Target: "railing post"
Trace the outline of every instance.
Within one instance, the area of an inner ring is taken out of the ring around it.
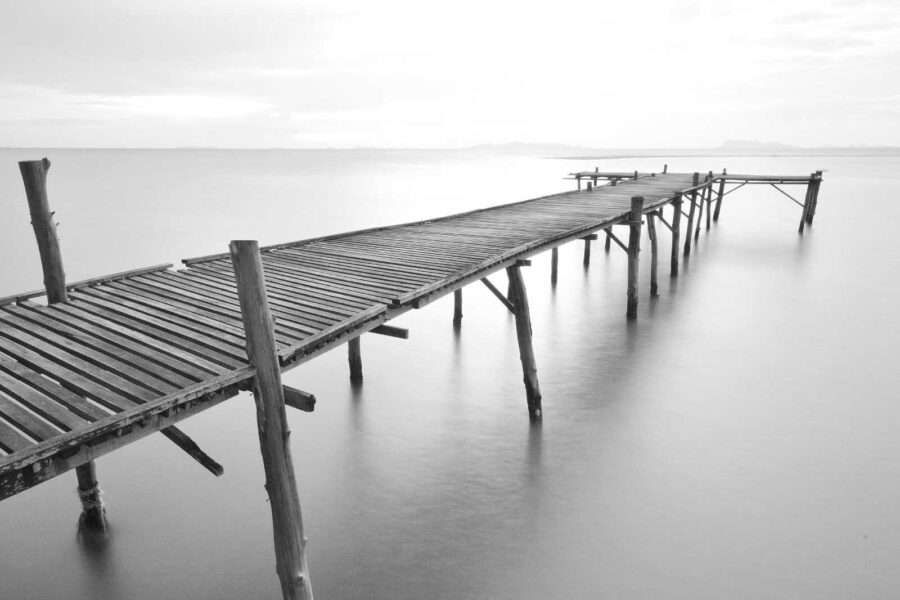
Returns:
[[[634,196],[631,200],[631,207],[628,252],[628,272],[627,295],[627,305],[626,316],[629,321],[637,318],[638,295],[638,275],[641,229],[644,198],[640,196]]]
[[[39,161],[21,161],[19,165],[25,188],[32,225],[37,241],[43,272],[43,277],[48,303],[53,304],[67,301],[65,278],[56,225],[49,207],[46,182],[50,161],[45,158]],[[94,461],[76,467],[77,491],[82,504],[82,512],[79,519],[79,529],[87,533],[104,535],[108,533],[108,522],[105,508],[103,504]]]
[[[307,600],[313,598],[308,572],[301,512],[289,442],[290,433],[286,417],[283,388],[275,338],[274,326],[267,299],[262,263],[257,241],[231,241],[230,252],[235,274],[242,317],[246,338],[246,348],[250,363],[256,370],[253,392],[256,404],[258,432],[272,517],[277,571],[281,584],[283,597],[287,600]]]

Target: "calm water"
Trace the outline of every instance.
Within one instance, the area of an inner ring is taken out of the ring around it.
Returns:
[[[900,590],[900,410],[895,346],[900,330],[896,223],[900,220],[900,160],[896,157],[701,158],[571,161],[436,152],[1,151],[0,160],[0,295],[42,285],[16,161],[49,155],[51,201],[59,220],[63,253],[70,280],[227,249],[229,238],[254,238],[272,242],[447,213],[568,189],[563,173],[581,168],[703,170],[797,173],[826,169],[815,227],[801,239],[796,232],[800,208],[769,187],[745,188],[726,198],[720,223],[702,238],[675,285],[662,276],[660,299],[648,301],[645,264],[639,322],[625,324],[625,255],[596,248],[590,270],[582,269],[580,243],[561,248],[559,285],[551,289],[547,254],[526,269],[545,412],[543,427],[529,428],[512,318],[481,285],[465,289],[465,323],[457,336],[451,325],[452,300],[445,299],[396,320],[412,332],[408,341],[366,335],[362,343],[366,385],[354,394],[341,348],[291,372],[285,382],[318,395],[315,414],[290,412],[293,452],[308,535],[313,586],[319,598],[353,599],[702,598],[896,598]],[[215,479],[161,436],[153,436],[97,461],[114,532],[106,552],[89,552],[76,541],[75,476],[63,476],[0,504],[0,596],[3,600],[73,598],[128,599],[247,599],[280,597],[251,397],[242,395],[184,423],[182,428],[226,467],[225,475]]]

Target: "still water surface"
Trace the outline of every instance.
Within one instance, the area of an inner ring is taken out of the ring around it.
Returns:
[[[638,323],[625,323],[625,255],[595,247],[591,269],[582,268],[580,243],[561,248],[559,284],[551,288],[547,254],[526,271],[546,420],[540,429],[528,426],[512,317],[481,285],[466,288],[463,329],[451,327],[452,301],[446,298],[394,322],[412,331],[408,341],[369,335],[362,340],[365,386],[351,390],[341,348],[287,374],[285,382],[318,395],[315,414],[289,412],[294,459],[308,536],[312,583],[318,597],[342,599],[719,598],[896,598],[900,590],[900,416],[896,343],[900,329],[896,224],[900,219],[900,160],[896,157],[716,157],[577,161],[448,152],[126,151],[0,151],[0,295],[40,287],[42,278],[15,161],[49,155],[51,205],[57,212],[67,273],[71,280],[223,250],[231,238],[252,238],[268,243],[449,213],[568,189],[565,172],[589,168],[687,171],[728,168],[730,172],[803,173],[826,168],[815,227],[798,237],[799,208],[769,187],[745,188],[727,197],[719,224],[703,235],[676,283],[661,276],[660,299],[648,300],[645,264]],[[215,479],[161,436],[153,436],[97,461],[113,530],[112,542],[104,552],[86,551],[75,538],[78,507],[73,476],[63,476],[0,504],[0,599],[247,599],[279,597],[252,398],[243,394],[182,424],[185,431],[226,467],[225,475]]]

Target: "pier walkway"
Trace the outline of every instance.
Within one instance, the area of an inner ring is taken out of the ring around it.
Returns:
[[[231,254],[221,254],[185,260],[183,269],[162,265],[65,285],[65,301],[43,302],[44,289],[0,299],[0,500],[74,468],[82,468],[99,456],[159,430],[217,475],[222,469],[174,426],[179,421],[254,386],[257,370],[248,358],[246,323]],[[553,249],[562,244],[584,239],[586,262],[598,231],[627,252],[629,263],[628,316],[633,317],[637,302],[637,264],[643,218],[646,214],[652,249],[652,294],[656,294],[657,219],[672,231],[671,274],[677,275],[681,231],[688,253],[693,232],[699,234],[703,208],[718,217],[725,183],[797,183],[808,187],[801,224],[811,222],[820,177],[710,176],[678,173],[602,173],[589,171],[572,175],[587,188],[421,222],[363,230],[262,248],[260,254],[278,361],[282,372],[348,341],[358,361],[358,336],[370,331],[403,337],[406,331],[384,324],[405,312],[456,291],[456,319],[461,318],[461,287],[482,279],[516,317],[530,417],[536,422],[542,416],[525,291],[517,270],[536,254]],[[285,387],[286,405],[312,411],[315,400],[312,395]],[[506,268],[511,290],[506,296],[484,278]],[[618,224],[628,228],[629,242],[622,242],[611,229]],[[663,208],[674,206],[667,221]]]

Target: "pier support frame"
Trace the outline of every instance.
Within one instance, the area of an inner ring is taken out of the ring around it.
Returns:
[[[231,241],[230,251],[235,274],[242,317],[246,336],[247,352],[251,365],[256,368],[253,391],[256,404],[258,432],[272,517],[277,570],[284,600],[311,600],[313,596],[309,578],[301,511],[289,443],[290,433],[287,424],[284,393],[275,340],[274,324],[267,300],[262,264],[257,241]]]
[[[628,262],[627,305],[626,316],[629,321],[637,318],[638,295],[638,279],[640,244],[644,197],[635,195],[631,200],[631,213],[629,225]]]
[[[523,377],[526,393],[526,399],[530,422],[539,424],[542,420],[542,398],[537,373],[536,363],[532,341],[532,330],[529,305],[525,285],[518,265],[514,265],[506,268],[509,281],[509,286],[511,294],[510,299],[513,305],[519,351],[523,372]]]
[[[65,277],[56,226],[49,205],[46,182],[50,161],[45,158],[38,161],[19,161],[20,172],[24,183],[32,225],[37,241],[42,266],[44,283],[48,304],[67,302],[67,295]],[[79,519],[79,528],[82,532],[105,535],[109,532],[106,511],[101,498],[101,492],[97,479],[95,461],[90,461],[76,468],[77,491],[82,504],[82,512]]]
[[[462,289],[458,289],[454,291],[454,303],[453,324],[458,327],[461,323],[463,316],[463,298]]]
[[[815,171],[815,182],[812,197],[812,202],[807,217],[807,224],[812,225],[815,214],[822,177],[822,170]]]

